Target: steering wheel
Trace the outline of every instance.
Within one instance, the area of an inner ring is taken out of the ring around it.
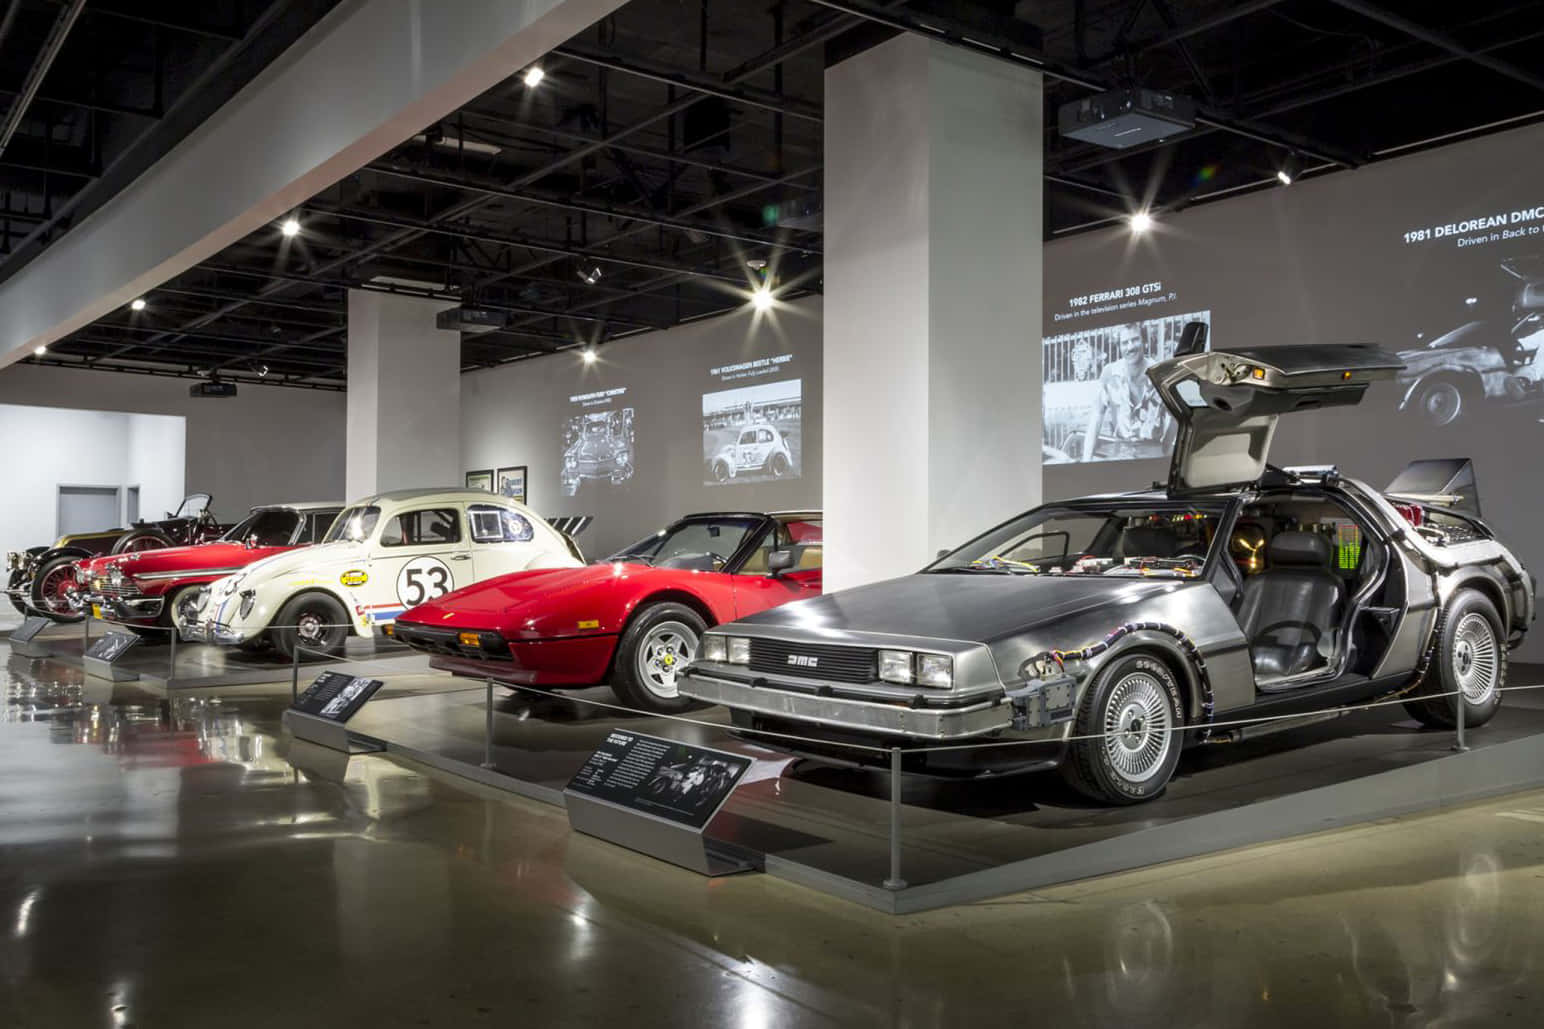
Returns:
[[[711,561],[713,570],[717,571],[723,568],[727,564],[727,560],[721,555],[712,551],[708,551],[707,554]]]

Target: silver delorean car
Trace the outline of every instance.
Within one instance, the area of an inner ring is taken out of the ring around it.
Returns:
[[[880,763],[898,746],[905,770],[939,775],[1057,767],[1082,794],[1111,805],[1145,801],[1163,792],[1186,745],[1229,741],[1322,719],[1377,698],[1402,698],[1411,715],[1430,726],[1454,726],[1460,697],[1467,726],[1484,725],[1501,703],[1509,656],[1535,617],[1535,581],[1481,518],[1472,467],[1467,460],[1417,461],[1382,492],[1327,467],[1282,469],[1267,464],[1270,442],[1282,414],[1358,404],[1370,383],[1395,376],[1401,361],[1373,344],[1312,345],[1207,351],[1182,343],[1178,354],[1147,372],[1179,428],[1166,488],[1051,503],[998,526],[912,575],[799,602],[713,629],[679,682],[682,694],[729,707],[736,726],[797,736],[802,753]]]

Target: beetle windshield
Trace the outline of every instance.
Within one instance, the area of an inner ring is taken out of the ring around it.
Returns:
[[[380,516],[380,508],[373,506],[357,506],[346,509],[332,524],[322,542],[327,543],[342,541],[362,542],[368,539],[372,533]]]
[[[624,549],[611,557],[608,561],[647,564],[657,567],[708,570],[718,570],[739,550],[749,534],[761,526],[764,520],[756,518],[729,516],[693,519],[677,523]]]
[[[969,573],[1194,577],[1200,574],[1216,537],[1221,508],[1160,506],[1113,502],[1108,507],[1044,507],[994,529],[942,558],[924,570],[931,573]]]

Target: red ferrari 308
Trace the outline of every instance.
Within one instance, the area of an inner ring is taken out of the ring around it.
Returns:
[[[601,562],[578,568],[540,569],[509,574],[458,590],[412,609],[395,621],[394,637],[433,656],[432,666],[462,674],[546,687],[587,686],[607,681],[624,704],[648,710],[674,713],[691,705],[677,693],[676,671],[695,657],[705,628],[821,593],[822,519],[818,512],[720,513],[690,515]]]

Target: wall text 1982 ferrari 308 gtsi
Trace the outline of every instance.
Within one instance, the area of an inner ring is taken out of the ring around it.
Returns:
[[[712,630],[679,681],[682,695],[729,706],[736,725],[817,740],[800,749],[852,759],[883,759],[874,748],[903,747],[903,768],[941,774],[1058,766],[1077,789],[1105,803],[1134,803],[1162,793],[1186,744],[1223,741],[1378,697],[1404,697],[1411,714],[1428,725],[1452,726],[1461,704],[1468,725],[1483,725],[1500,705],[1509,654],[1534,618],[1534,581],[1481,518],[1468,461],[1415,462],[1386,492],[1342,476],[1333,468],[1279,469],[1265,462],[1281,414],[1357,403],[1372,382],[1394,376],[1399,360],[1371,345],[1307,345],[1180,353],[1147,372],[1179,427],[1167,488],[1048,504],[997,527],[911,576],[839,592]]]
[[[604,561],[589,566],[513,573],[452,593],[411,610],[396,622],[393,633],[399,640],[434,655],[434,666],[523,685],[580,687],[608,681],[622,701],[640,709],[672,713],[691,704],[677,694],[677,671],[697,655],[700,638],[708,627],[821,593],[823,555],[819,512],[771,513],[721,513],[689,515]]]

